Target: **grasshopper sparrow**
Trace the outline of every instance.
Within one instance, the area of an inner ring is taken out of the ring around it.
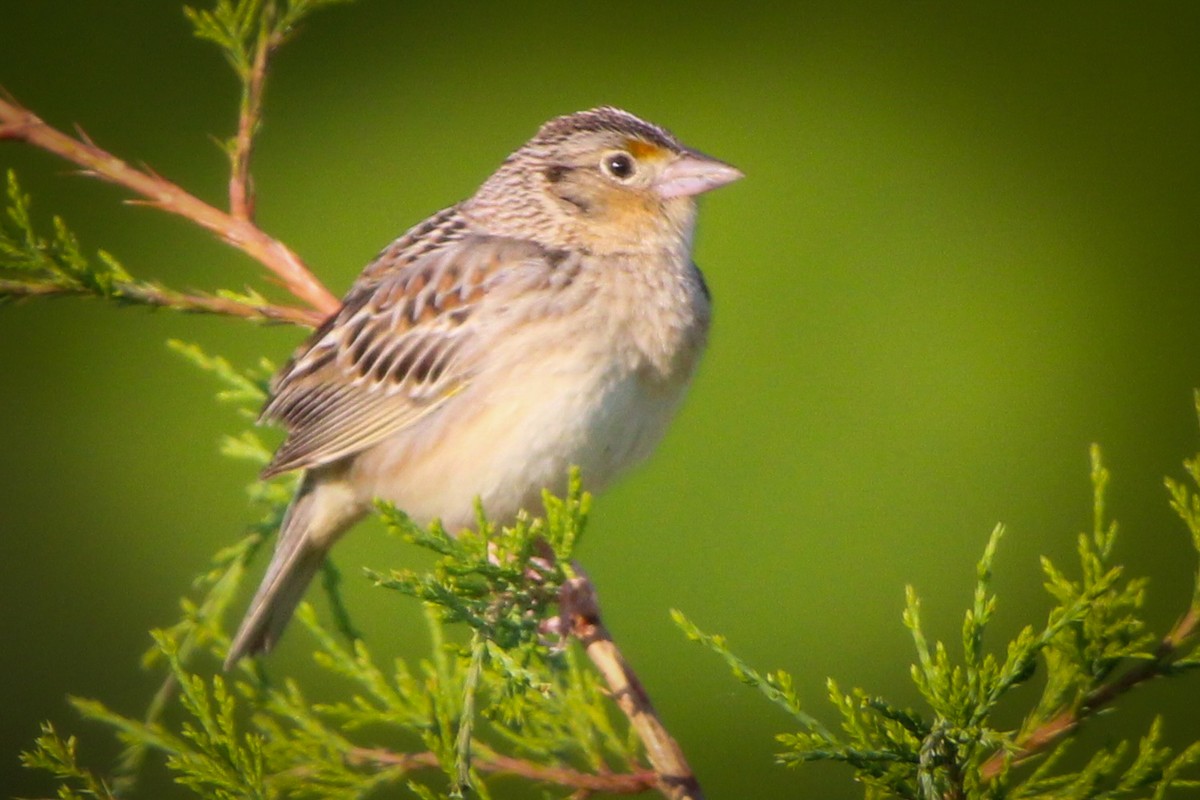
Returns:
[[[476,497],[496,522],[510,522],[520,509],[539,509],[542,489],[562,493],[570,465],[578,465],[589,491],[601,487],[624,468],[650,454],[680,402],[704,347],[710,316],[709,293],[690,253],[697,195],[741,178],[739,170],[684,146],[668,131],[616,108],[604,107],[552,119],[507,159],[473,196],[422,221],[382,251],[354,282],[341,308],[307,340],[275,378],[261,420],[282,425],[288,434],[263,476],[303,469],[303,480],[282,524],[273,559],[230,648],[227,664],[273,647],[330,547],[382,497],[424,525],[437,517],[450,532],[473,524]]]

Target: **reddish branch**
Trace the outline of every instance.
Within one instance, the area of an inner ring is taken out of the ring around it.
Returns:
[[[564,585],[560,597],[560,614],[566,627],[583,645],[587,654],[608,685],[613,699],[625,714],[645,746],[648,758],[655,771],[659,791],[670,800],[703,800],[704,794],[680,747],[661,722],[642,684],[603,625],[594,587],[587,577],[578,577]]]
[[[259,123],[266,80],[268,58],[283,42],[283,34],[270,34],[266,32],[269,26],[264,25],[263,32],[256,43],[253,59],[244,81],[244,90],[239,114],[238,127],[230,154],[231,168],[229,187],[230,211],[234,217],[252,222],[254,215],[254,190],[250,174],[250,163],[254,138]]]
[[[151,171],[137,168],[98,147],[85,136],[75,138],[48,125],[30,111],[10,100],[0,97],[0,139],[19,140],[57,155],[82,167],[84,173],[123,186],[139,196],[138,202],[184,217],[207,229],[257,260],[278,276],[287,290],[314,308],[313,312],[298,312],[304,315],[308,324],[314,324],[335,311],[341,304],[287,246],[265,233],[248,219],[219,210]]]
[[[472,760],[472,768],[485,773],[513,775],[533,781],[579,790],[585,793],[598,792],[613,794],[637,794],[655,788],[659,777],[651,771],[629,773],[593,774],[561,767],[547,767],[499,754],[476,755]],[[369,748],[357,748],[348,754],[352,762],[363,762],[396,767],[404,771],[439,767],[437,757],[431,752],[409,754]]]
[[[1200,606],[1193,605],[1176,623],[1159,644],[1152,659],[1131,668],[1113,680],[1098,687],[1089,694],[1077,708],[1063,711],[1031,731],[1019,740],[1015,751],[998,751],[985,762],[981,771],[986,781],[996,778],[1007,764],[1019,763],[1037,755],[1074,730],[1088,718],[1138,685],[1163,675],[1171,663],[1181,654],[1184,644],[1195,634],[1200,623]]]
[[[301,307],[270,304],[259,304],[207,294],[178,292],[154,284],[117,282],[111,297],[117,301],[127,300],[140,305],[167,308],[190,313],[207,313],[238,317],[259,322],[284,322],[313,328],[322,321],[319,313]],[[91,296],[95,294],[87,289],[45,284],[33,285],[12,281],[0,280],[0,296],[20,297]]]

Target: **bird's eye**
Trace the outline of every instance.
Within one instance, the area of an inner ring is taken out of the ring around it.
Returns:
[[[612,177],[620,181],[626,181],[632,177],[636,171],[634,160],[629,154],[622,151],[618,151],[604,155],[601,164],[602,170]]]

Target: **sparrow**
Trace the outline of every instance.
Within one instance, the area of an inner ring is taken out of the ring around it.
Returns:
[[[284,516],[272,560],[229,649],[225,667],[273,648],[331,546],[382,498],[422,525],[437,519],[451,533],[474,525],[477,499],[490,520],[506,525],[522,510],[540,510],[543,489],[562,495],[571,466],[579,466],[586,490],[594,492],[652,452],[684,396],[706,343],[711,314],[710,293],[691,256],[698,195],[743,177],[738,169],[685,146],[667,130],[614,107],[601,107],[552,119],[501,164],[471,197],[432,215],[386,247],[359,275],[336,312],[315,331],[274,378],[260,421],[283,426],[287,435],[262,476],[302,470],[299,489]]]

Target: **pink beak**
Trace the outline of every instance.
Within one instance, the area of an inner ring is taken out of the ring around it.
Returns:
[[[654,182],[654,187],[658,194],[664,199],[697,195],[725,185],[744,177],[743,173],[735,167],[697,152],[693,151],[678,158],[667,166]]]

